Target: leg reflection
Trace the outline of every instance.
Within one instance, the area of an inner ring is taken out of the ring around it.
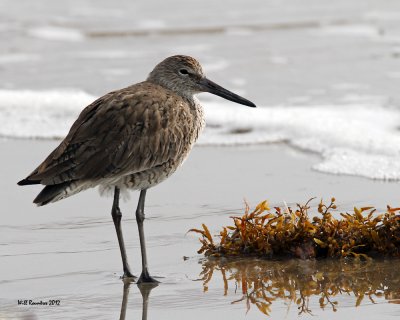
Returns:
[[[155,283],[144,283],[140,285],[138,285],[138,287],[142,296],[142,320],[147,320],[148,307],[149,303],[149,298],[151,290],[155,288],[159,284]],[[129,292],[130,286],[132,282],[127,280],[126,281],[122,281],[124,282],[123,291],[123,295],[120,314],[120,320],[125,320],[126,315],[126,311],[128,303]]]
[[[129,281],[122,281],[124,282],[123,291],[123,297],[121,306],[120,317],[119,319],[121,320],[125,320],[126,315],[127,301],[128,303],[129,290],[131,282]]]
[[[158,286],[158,283],[151,282],[149,283],[143,283],[138,285],[140,292],[141,292],[143,304],[142,305],[142,320],[147,320],[147,314],[149,301],[149,297],[151,290]]]

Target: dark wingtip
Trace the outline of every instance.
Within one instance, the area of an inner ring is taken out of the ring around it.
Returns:
[[[34,180],[22,179],[24,180],[22,180],[18,182],[17,181],[17,185],[23,186],[25,185],[29,185],[40,184],[40,181]]]

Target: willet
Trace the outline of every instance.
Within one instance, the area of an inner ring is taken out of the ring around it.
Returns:
[[[139,233],[142,261],[142,272],[138,282],[158,282],[149,275],[147,260],[143,225],[146,190],[158,184],[174,173],[188,155],[205,124],[202,107],[194,95],[201,92],[208,92],[240,104],[255,107],[253,103],[225,89],[206,78],[198,61],[188,56],[177,55],[167,58],[156,66],[145,81],[104,95],[85,108],[81,113],[62,142],[27,178],[20,181],[19,185],[41,184],[45,186],[33,202],[40,206],[63,199],[91,187],[114,188],[114,199],[111,212],[117,235],[123,264],[124,278],[133,277],[128,262],[121,227],[122,216],[119,206],[120,189],[141,190],[136,211],[136,217]]]

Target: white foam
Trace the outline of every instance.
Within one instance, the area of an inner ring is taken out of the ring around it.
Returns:
[[[40,56],[35,54],[28,54],[16,53],[14,54],[4,54],[0,55],[0,64],[18,63],[30,61],[35,61],[40,60]]]
[[[8,137],[27,138],[60,138],[66,135],[70,127],[83,108],[96,98],[80,90],[51,90],[43,91],[21,90],[0,90],[0,129],[0,135]]]
[[[366,19],[382,21],[396,21],[400,20],[400,12],[396,11],[373,11],[371,12],[367,12],[364,16]]]
[[[222,105],[209,103],[206,108],[207,122],[212,125],[200,139],[200,143],[207,144],[247,144],[284,141],[296,147],[321,154],[323,159],[321,163],[316,164],[314,168],[321,171],[340,174],[357,175],[375,179],[400,179],[400,133],[398,129],[400,124],[400,111],[396,109],[368,103],[356,104],[296,107],[286,106],[267,108],[249,109],[233,105]]]
[[[341,150],[335,150],[330,154],[326,152],[324,161],[314,166],[314,169],[325,172],[337,174],[357,175],[375,179],[395,180],[399,179],[400,166],[399,155],[390,155],[370,153],[346,149]]]
[[[262,143],[286,142],[298,148],[318,153],[322,156],[321,161],[313,167],[317,170],[333,173],[357,175],[375,179],[400,179],[400,110],[386,106],[382,99],[371,98],[368,103],[367,98],[355,100],[342,105],[260,107],[255,109],[219,100],[208,101],[203,99],[206,114],[207,128],[200,138],[199,143],[205,145],[244,145]],[[59,90],[43,91],[21,90],[0,90],[0,135],[9,137],[28,138],[63,138],[82,109],[96,98],[80,90]]]
[[[119,59],[123,59],[135,57],[139,57],[140,55],[141,54],[126,52],[128,51],[116,50],[94,50],[92,51],[85,51],[79,52],[75,55],[79,57],[79,58],[90,59],[113,59],[111,60]]]
[[[320,34],[351,36],[359,36],[375,38],[380,36],[380,30],[374,26],[366,24],[351,24],[353,25],[349,25],[327,26],[323,27],[318,31],[322,33]]]
[[[31,29],[28,33],[32,36],[43,39],[47,40],[66,41],[70,41],[75,42],[84,40],[84,36],[79,30],[67,28],[48,26],[40,27]]]
[[[140,20],[142,21],[138,21],[138,28],[145,29],[159,29],[167,27],[165,21],[161,20]]]

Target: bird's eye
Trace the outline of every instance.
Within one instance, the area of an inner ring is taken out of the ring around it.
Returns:
[[[181,75],[188,75],[189,74],[188,70],[184,69],[180,69],[179,72]]]

